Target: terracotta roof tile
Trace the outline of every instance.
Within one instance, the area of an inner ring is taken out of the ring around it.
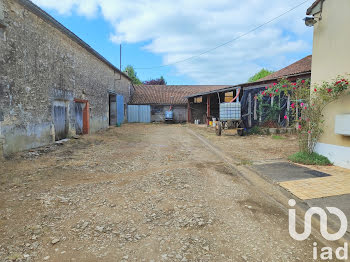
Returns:
[[[306,57],[282,69],[276,72],[257,81],[257,82],[271,80],[278,79],[284,77],[295,75],[303,73],[311,72],[311,70],[312,56],[310,55]]]
[[[130,104],[187,104],[187,99],[184,97],[194,94],[204,92],[230,87],[230,85],[134,85],[135,90]]]

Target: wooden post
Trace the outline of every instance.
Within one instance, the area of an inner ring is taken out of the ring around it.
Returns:
[[[279,109],[280,111],[281,105],[281,96],[279,93],[279,102],[278,100],[279,105]],[[280,126],[281,119],[280,117],[280,113],[279,111],[278,119],[278,122]]]
[[[206,120],[207,124],[208,125],[209,125],[210,113],[210,95],[207,95],[207,122]]]
[[[257,100],[254,96],[254,119],[256,122],[257,118]]]
[[[261,124],[262,120],[262,116],[263,110],[262,103],[263,102],[259,103],[259,124]]]
[[[85,106],[83,113],[83,133],[85,134],[89,134],[90,128],[90,106],[88,101],[87,103],[86,101]]]
[[[187,103],[187,111],[188,109],[187,114],[188,114],[187,118],[187,122],[190,123],[191,123],[192,119],[191,118],[191,111],[190,102],[188,98]]]
[[[288,95],[287,106],[287,113],[286,113],[288,117],[286,123],[286,127],[289,127],[290,123],[290,118],[289,120],[290,114],[290,98],[291,100],[290,95]]]
[[[251,110],[252,112],[251,103],[252,105],[251,100],[251,93],[249,93],[248,96],[248,126],[251,127],[252,125],[252,119],[251,112],[252,114]]]
[[[298,131],[299,123],[299,113],[298,102],[298,98],[296,98],[295,109],[296,107],[296,128]]]

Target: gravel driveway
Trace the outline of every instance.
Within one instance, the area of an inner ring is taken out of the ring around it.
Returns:
[[[312,239],[302,242],[293,241],[288,234],[288,218],[285,212],[224,164],[221,159],[210,151],[195,137],[190,134],[186,126],[178,125],[128,124],[121,127],[66,142],[62,145],[50,146],[19,154],[0,164],[0,255],[1,261],[276,261],[312,261]]]

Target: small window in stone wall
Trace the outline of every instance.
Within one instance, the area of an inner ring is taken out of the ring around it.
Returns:
[[[198,97],[195,97],[194,99],[194,103],[202,103],[203,99],[202,100],[202,96]]]
[[[1,110],[0,112],[0,122],[3,121],[4,121],[4,114]]]

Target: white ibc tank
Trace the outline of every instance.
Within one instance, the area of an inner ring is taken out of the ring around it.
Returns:
[[[241,103],[237,102],[232,102],[234,103],[220,103],[220,119],[221,121],[232,120],[240,120],[241,118]]]

